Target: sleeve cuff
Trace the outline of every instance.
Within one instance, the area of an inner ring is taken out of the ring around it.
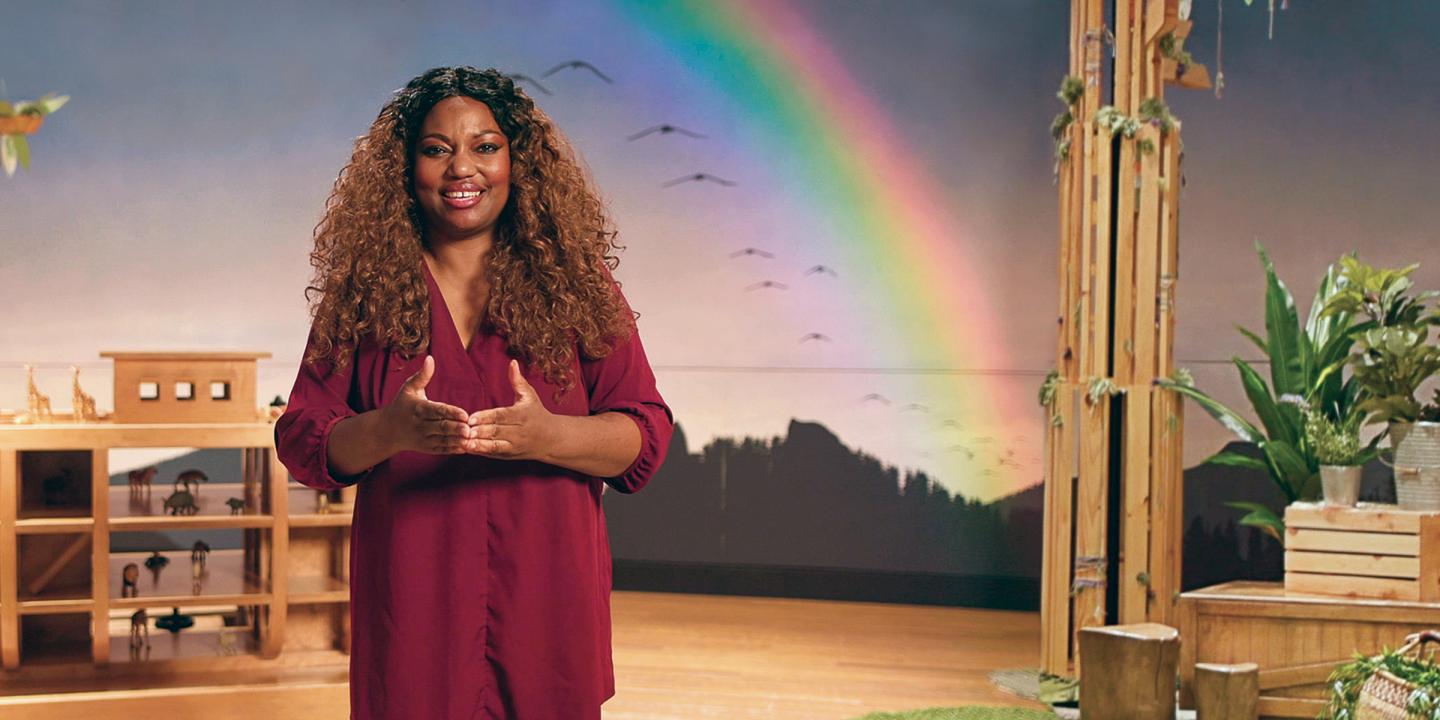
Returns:
[[[355,415],[354,411],[342,410],[336,410],[334,415],[321,427],[318,448],[318,456],[312,466],[319,469],[319,481],[329,489],[339,489],[354,485],[370,476],[373,472],[374,466],[354,475],[338,477],[332,474],[328,461],[328,445],[331,432],[336,424],[343,420]]]

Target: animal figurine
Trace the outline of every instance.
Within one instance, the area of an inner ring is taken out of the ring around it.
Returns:
[[[230,515],[236,515],[241,514],[246,502],[242,499],[233,497],[226,500],[226,503],[229,507],[231,511]]]
[[[211,549],[209,545],[202,540],[197,540],[192,547],[191,559],[192,561],[192,574],[197,577],[204,573],[206,565],[207,556]]]
[[[27,380],[28,422],[34,422],[51,421],[52,415],[49,397],[39,391],[34,379],[34,367],[26,364]]]
[[[122,573],[122,598],[132,598],[138,596],[138,588],[137,584],[139,572],[139,568],[137,564],[133,563],[129,563],[124,566]]]
[[[195,515],[199,509],[191,492],[187,489],[182,489],[182,482],[178,479],[175,484],[173,494],[165,498],[163,507],[167,510],[169,515]],[[184,486],[188,488],[188,484]]]
[[[85,422],[97,419],[94,397],[84,392],[79,382],[79,368],[71,365],[72,377],[72,413],[76,422]]]
[[[169,559],[160,554],[158,551],[152,551],[152,555],[144,561],[147,569],[151,570],[154,581],[158,583],[159,577],[161,570],[169,564]]]
[[[208,482],[208,476],[203,472],[197,469],[189,469],[179,474],[176,481],[177,486],[184,483],[185,490],[191,493],[194,497],[198,497],[199,487],[199,482]]]
[[[135,611],[131,617],[130,648],[133,650],[149,646],[148,633],[148,618],[147,611],[143,608]]]
[[[191,616],[181,614],[178,607],[172,607],[172,614],[169,616],[161,617],[156,620],[155,624],[158,629],[164,629],[177,634],[184,629],[190,627],[195,623]]]
[[[316,500],[316,514],[328,514],[330,511],[330,496],[328,491],[317,491]]]
[[[158,468],[154,466],[149,466],[142,469],[136,469],[130,470],[128,474],[129,480],[129,487],[132,495],[139,495],[150,492],[151,486],[151,482],[158,472]]]

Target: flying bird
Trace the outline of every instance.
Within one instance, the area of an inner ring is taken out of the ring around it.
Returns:
[[[962,445],[957,444],[950,446],[949,451],[952,452],[963,452],[968,459],[974,460],[974,452]]]
[[[573,60],[567,62],[561,63],[555,66],[542,75],[542,77],[548,77],[563,69],[586,69],[607,83],[613,84],[612,80],[588,62],[581,60]]]
[[[923,412],[929,412],[929,408],[923,404],[915,403],[910,403],[903,407],[900,411],[915,410],[919,410]]]
[[[891,403],[888,399],[877,393],[870,393],[861,398],[861,403],[873,400],[878,401],[886,405],[890,405]]]
[[[703,172],[697,173],[668,181],[662,184],[662,187],[668,187],[687,182],[706,181],[706,180],[726,186],[734,186],[736,183]]]
[[[821,333],[812,332],[807,334],[801,338],[799,342],[803,343],[812,340],[818,340],[828,342],[832,339]]]
[[[745,255],[758,255],[769,259],[773,259],[774,255],[768,252],[752,247],[746,247],[744,249],[731,253],[729,257],[733,258]]]
[[[526,75],[518,73],[511,73],[506,76],[518,83],[523,82],[531,84],[543,93],[547,95],[553,94],[536,80]]]
[[[693,138],[700,139],[706,139],[705,135],[697,133],[675,126],[668,124],[660,124],[652,127],[627,137],[627,140],[633,141],[654,133],[666,134],[677,133]]]
[[[812,274],[821,273],[828,274],[833,277],[838,277],[834,270],[824,265],[815,265],[806,271],[804,274],[808,276]]]
[[[765,287],[772,287],[784,290],[789,287],[779,282],[767,280],[750,285],[746,289],[747,291]]]

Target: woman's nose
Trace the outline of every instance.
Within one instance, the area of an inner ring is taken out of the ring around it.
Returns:
[[[453,158],[449,168],[451,174],[456,177],[468,177],[476,173],[476,164],[463,153],[456,153]]]

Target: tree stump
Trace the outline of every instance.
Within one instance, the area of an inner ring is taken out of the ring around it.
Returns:
[[[1079,640],[1081,676],[1080,681],[1081,717],[1087,720],[1174,720],[1176,712],[1176,693],[1180,638],[1177,630],[1165,625],[1145,623],[1141,624],[1081,628]]]
[[[1259,669],[1256,663],[1230,664],[1218,664],[1198,663],[1195,667],[1195,700],[1198,720],[1254,720],[1258,717]]]

